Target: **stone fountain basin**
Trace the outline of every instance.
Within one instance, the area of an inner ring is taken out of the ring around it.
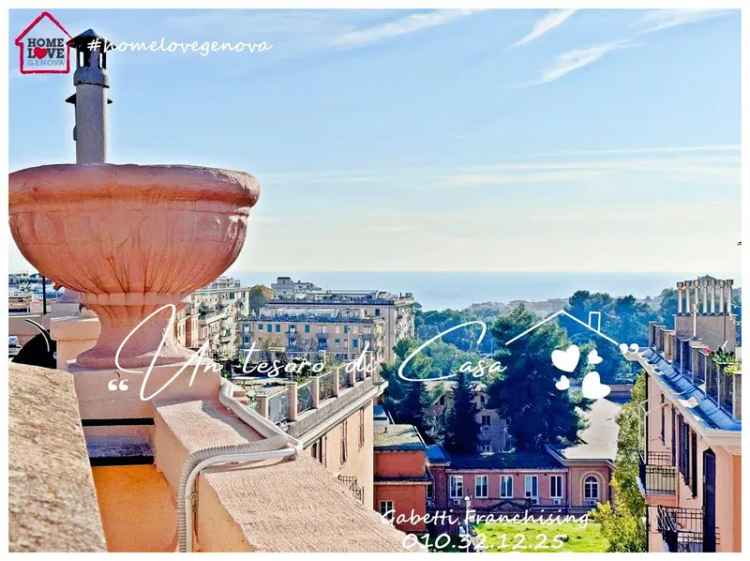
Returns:
[[[190,166],[88,165],[61,164],[29,168],[10,174],[9,208],[11,232],[25,258],[43,274],[63,285],[85,294],[115,298],[124,294],[187,294],[209,283],[234,262],[243,244],[248,216],[259,196],[260,187],[254,176],[241,172]]]
[[[81,301],[96,312],[102,323],[102,332],[96,347],[79,357],[79,362],[89,367],[108,367],[113,365],[114,350],[125,335],[151,310],[165,304],[178,304],[184,297],[214,280],[236,260],[244,242],[249,214],[259,197],[260,187],[255,177],[243,172],[190,166],[89,164],[85,165],[61,164],[24,169],[10,174],[9,207],[11,232],[22,254],[41,273],[61,285],[81,293]],[[133,340],[126,364],[141,365],[147,359],[149,343]]]

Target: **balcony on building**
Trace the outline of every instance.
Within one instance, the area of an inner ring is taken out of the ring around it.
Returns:
[[[239,372],[233,375],[231,381],[245,390],[248,407],[285,429],[292,437],[304,439],[305,435],[347,410],[359,407],[360,403],[381,394],[388,385],[381,377],[372,352],[368,351],[362,354],[362,360],[335,364],[327,364],[322,372],[317,372],[311,367],[303,373],[295,372],[290,374],[284,371],[287,363],[278,363],[279,373],[259,364],[245,366],[250,375]],[[298,368],[301,362],[295,362]]]
[[[671,454],[667,452],[642,452],[639,456],[639,482],[642,490],[647,496],[656,495],[675,497],[677,488],[677,468],[673,464]]]
[[[706,520],[702,509],[677,507],[669,507],[658,505],[657,510],[657,531],[661,534],[666,550],[670,552],[717,552],[718,540],[718,531],[714,528],[706,527]]]

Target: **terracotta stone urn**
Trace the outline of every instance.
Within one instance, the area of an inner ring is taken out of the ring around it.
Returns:
[[[82,303],[97,314],[101,323],[101,333],[95,346],[77,357],[78,365],[90,369],[115,368],[115,353],[129,334],[133,333],[120,351],[119,362],[122,367],[142,367],[150,364],[163,338],[165,343],[154,363],[159,365],[183,362],[190,352],[178,345],[166,328],[171,311],[165,310],[135,330],[144,318],[166,304],[174,304],[178,309],[186,296],[214,280],[235,261],[244,242],[248,217],[259,196],[259,186],[254,176],[241,172],[189,166],[150,166],[102,164],[74,165],[67,164],[29,168],[10,174],[9,207],[11,232],[22,254],[40,272],[56,283],[80,293]]]

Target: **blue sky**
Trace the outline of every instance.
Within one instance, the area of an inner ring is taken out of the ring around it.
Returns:
[[[266,41],[274,47],[265,53],[112,53],[109,161],[116,163],[185,163],[245,170],[258,177],[263,189],[242,255],[232,269],[248,271],[331,270],[688,271],[733,274],[739,270],[740,206],[740,19],[738,11],[702,12],[584,10],[410,11],[131,11],[53,10],[71,35],[91,27],[115,41]],[[72,107],[62,102],[73,91],[72,76],[20,75],[14,38],[39,12],[26,10],[10,12],[10,169],[74,160]],[[22,256],[12,247],[9,270],[24,269]]]

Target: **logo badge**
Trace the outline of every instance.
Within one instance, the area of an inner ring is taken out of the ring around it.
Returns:
[[[21,74],[63,74],[70,72],[70,47],[67,43],[71,37],[57,19],[48,12],[44,11],[31,22],[15,39],[15,44],[19,47],[20,67]]]

